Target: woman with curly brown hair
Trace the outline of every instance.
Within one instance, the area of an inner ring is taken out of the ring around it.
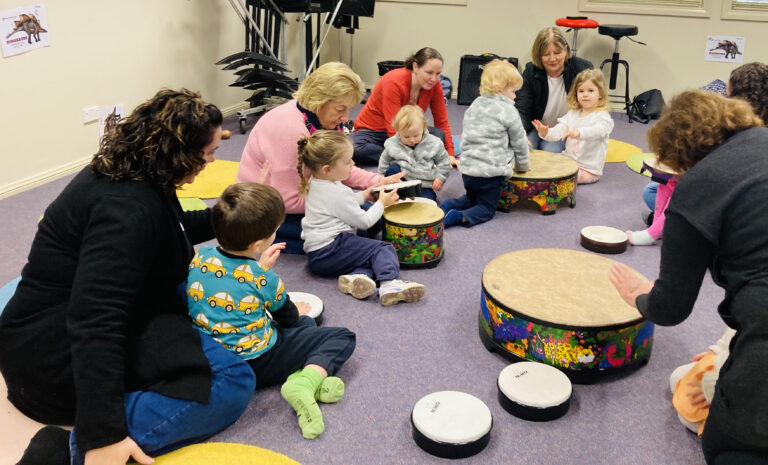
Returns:
[[[184,290],[188,267],[193,255],[192,244],[213,238],[209,211],[183,212],[174,191],[178,185],[191,182],[207,163],[212,161],[221,138],[221,112],[191,91],[161,90],[103,138],[99,151],[44,212],[17,290],[0,316],[0,369],[7,384],[9,400],[22,412],[40,423],[75,425],[68,442],[52,444],[45,427],[27,450],[30,454],[41,446],[49,456],[68,446],[74,464],[124,464],[131,456],[141,463],[152,463],[147,454],[156,455],[207,438],[234,422],[245,409],[255,389],[255,378],[248,365],[208,336],[200,334],[189,322]]]
[[[768,203],[768,130],[747,102],[700,90],[682,92],[672,100],[659,121],[648,133],[650,147],[661,161],[682,174],[667,209],[659,277],[653,284],[638,276],[623,264],[613,265],[610,277],[623,299],[650,320],[661,325],[676,325],[690,316],[705,273],[708,268],[715,283],[725,289],[725,298],[717,309],[725,323],[736,331],[730,345],[730,354],[721,369],[702,436],[702,447],[708,464],[737,464],[768,463],[768,381],[764,374],[768,368],[768,314],[765,309],[768,298]]]
[[[757,62],[752,62],[740,66],[732,71],[728,83],[726,92],[730,97],[741,98],[750,103],[758,116],[762,118],[764,122],[768,122],[768,65]]]

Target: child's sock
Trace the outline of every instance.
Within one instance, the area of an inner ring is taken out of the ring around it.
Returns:
[[[304,438],[313,439],[319,436],[324,430],[324,425],[321,411],[315,399],[315,394],[322,382],[322,376],[317,372],[311,369],[304,369],[296,372],[289,376],[281,388],[281,395],[296,411],[298,418],[298,422]]]
[[[339,401],[342,397],[345,391],[345,386],[343,380],[334,376],[327,376],[322,382],[315,393],[315,399],[320,402],[327,403],[334,403]]]
[[[647,230],[643,230],[641,231],[627,231],[627,236],[628,234],[630,244],[637,246],[646,246],[655,244],[655,239],[649,234]]]

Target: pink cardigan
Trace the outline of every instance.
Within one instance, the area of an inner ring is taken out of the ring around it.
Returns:
[[[300,137],[309,136],[309,132],[304,122],[304,116],[298,108],[296,100],[291,100],[269,111],[260,118],[251,132],[243,152],[235,182],[255,182],[259,177],[264,162],[268,160],[271,165],[270,175],[266,183],[278,190],[282,197],[286,208],[286,214],[303,214],[305,210],[305,198],[299,194],[300,178],[297,170],[298,154],[297,143]],[[376,173],[353,167],[350,175],[344,184],[355,189],[365,189],[376,183],[381,177]],[[305,177],[309,178],[310,172],[305,169]]]

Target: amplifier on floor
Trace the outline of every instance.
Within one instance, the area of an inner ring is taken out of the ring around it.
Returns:
[[[470,105],[479,94],[480,79],[482,72],[481,66],[495,59],[504,59],[510,62],[517,68],[519,59],[511,57],[501,57],[497,55],[487,53],[480,55],[465,55],[461,57],[460,66],[460,74],[458,88],[457,103],[461,105]]]

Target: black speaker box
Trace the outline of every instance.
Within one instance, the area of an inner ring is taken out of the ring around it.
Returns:
[[[457,103],[461,105],[470,105],[479,95],[479,89],[482,72],[481,66],[495,59],[500,59],[507,60],[517,68],[519,59],[511,57],[501,57],[494,54],[490,54],[486,53],[481,55],[465,55],[461,57],[460,66],[460,73],[458,85],[458,90]]]

